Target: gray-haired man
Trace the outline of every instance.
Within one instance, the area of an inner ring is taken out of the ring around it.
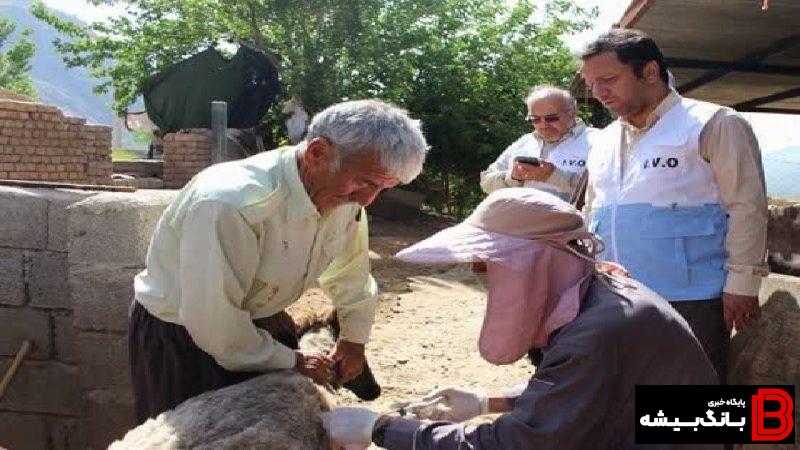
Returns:
[[[335,363],[341,383],[360,375],[365,363],[364,345],[368,340],[377,299],[377,284],[369,272],[367,222],[361,207],[369,205],[382,190],[410,181],[420,173],[428,148],[417,121],[410,119],[405,111],[383,102],[368,100],[336,104],[319,113],[311,122],[305,142],[241,160],[213,166],[198,174],[181,192],[159,220],[147,255],[147,267],[135,280],[136,301],[131,316],[129,343],[138,422],[143,421],[201,392],[233,384],[267,370],[293,368],[321,383],[330,382]],[[283,311],[307,289],[319,284],[332,299],[342,328],[333,355],[304,354],[296,350],[290,336],[282,339],[276,331],[287,317]]]
[[[568,91],[548,85],[534,87],[525,100],[528,111],[527,119],[533,125],[534,131],[524,135],[508,147],[480,176],[481,188],[488,194],[498,189],[510,187],[531,187],[553,193],[563,200],[569,200],[585,169],[587,156],[592,142],[591,137],[595,129],[586,126],[576,115],[576,101]],[[532,157],[539,160],[527,162],[519,157]]]

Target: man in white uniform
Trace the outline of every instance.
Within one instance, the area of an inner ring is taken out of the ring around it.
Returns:
[[[634,277],[664,297],[684,316],[706,351],[721,379],[725,381],[727,344],[731,327],[743,330],[760,315],[758,296],[761,279],[767,272],[766,256],[767,205],[762,164],[758,143],[747,120],[731,109],[682,97],[671,87],[663,55],[653,39],[638,30],[614,29],[589,44],[581,56],[583,77],[597,99],[619,118],[598,134],[599,142],[589,157],[587,165],[589,176],[584,213],[590,217],[590,230],[602,236],[607,250],[601,257],[624,265]]]
[[[510,187],[532,187],[552,193],[564,200],[569,200],[572,193],[585,169],[587,155],[591,144],[591,135],[595,130],[585,125],[581,119],[576,117],[576,102],[569,92],[549,85],[542,85],[534,88],[525,100],[528,110],[527,118],[533,125],[534,131],[523,136],[508,147],[481,175],[481,188],[488,194],[498,189]],[[533,157],[538,159],[538,164],[518,161],[517,157]]]

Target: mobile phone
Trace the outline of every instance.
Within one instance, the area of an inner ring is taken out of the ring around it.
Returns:
[[[514,159],[518,162],[535,166],[540,166],[540,162],[538,158],[534,157],[526,156],[519,156]]]

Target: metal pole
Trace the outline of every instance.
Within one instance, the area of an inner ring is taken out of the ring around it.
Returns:
[[[227,161],[227,143],[226,139],[227,119],[227,103],[220,101],[212,101],[211,108],[212,142],[212,148],[211,163],[215,164]]]

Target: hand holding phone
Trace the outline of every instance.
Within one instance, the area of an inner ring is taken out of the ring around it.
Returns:
[[[529,156],[516,156],[515,161],[520,163],[529,164],[537,167],[540,166],[540,162],[538,158]]]
[[[538,157],[524,156],[517,156],[514,161],[514,165],[511,170],[510,177],[515,180],[520,181],[545,181],[552,174],[554,167],[551,163],[541,161]]]

